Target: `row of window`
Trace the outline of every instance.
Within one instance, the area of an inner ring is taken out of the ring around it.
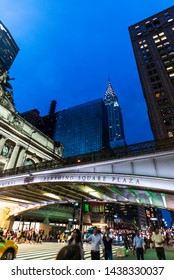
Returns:
[[[170,44],[168,40],[167,42],[167,37],[166,37],[164,32],[161,32],[161,33],[154,35],[153,38],[157,48],[160,54],[160,56],[164,64],[165,68],[168,73],[169,77],[172,78],[174,77],[174,69],[173,65],[174,59],[174,53],[173,48]],[[153,81],[157,80],[158,79],[153,79]],[[159,43],[160,41],[160,45]]]
[[[159,90],[161,91],[157,91],[156,90],[155,95],[157,99],[166,95],[165,91],[163,90]]]
[[[167,118],[166,120],[166,117],[163,121],[165,125],[165,126],[174,125],[174,118],[173,117],[171,118]]]
[[[154,18],[150,21],[149,19],[145,24],[145,30],[148,31],[152,31],[157,28],[161,26],[161,23],[159,19],[158,18]],[[168,23],[173,21],[173,18],[169,12],[165,13],[164,15],[165,21],[166,19]],[[134,27],[136,28],[135,29],[137,36],[141,36],[143,31],[141,27],[138,25]],[[144,26],[143,27],[144,29]]]
[[[172,111],[171,107],[165,107],[167,108],[162,108],[160,109],[161,113],[163,116],[169,115],[173,112]]]
[[[165,98],[158,100],[158,102],[159,106],[163,106],[169,103],[167,98]]]

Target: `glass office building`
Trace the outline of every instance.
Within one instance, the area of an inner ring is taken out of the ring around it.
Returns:
[[[148,112],[152,130],[156,140],[159,140],[174,137],[174,6],[169,8],[139,22],[129,27],[129,30],[137,66],[145,99],[147,104]]]
[[[57,117],[54,134],[54,141],[60,141],[64,146],[64,152],[63,156],[67,157],[89,153],[99,151],[104,148],[109,147],[109,136],[108,125],[107,110],[102,99],[97,99],[68,109],[57,112]]]
[[[5,27],[1,21],[0,22],[0,72],[4,72],[9,70],[19,50],[19,49],[10,33],[6,27]]]

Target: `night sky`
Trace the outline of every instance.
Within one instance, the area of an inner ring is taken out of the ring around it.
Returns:
[[[129,144],[141,142],[154,139],[150,127],[147,110],[142,91],[129,34],[128,27],[173,5],[173,0],[125,0],[120,1],[112,0],[18,0],[0,0],[0,19],[9,30],[16,42],[20,50],[18,55],[10,70],[10,77],[16,79],[10,83],[13,85],[14,99],[17,111],[22,112],[37,108],[42,116],[48,113],[50,104],[54,98],[57,102],[57,111],[77,105],[99,98],[103,98],[107,87],[109,76],[112,85],[118,98],[122,111],[126,141]]]

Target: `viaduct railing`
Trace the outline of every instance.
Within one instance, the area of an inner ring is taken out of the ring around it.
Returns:
[[[87,154],[74,156],[67,158],[63,158],[59,161],[55,160],[40,162],[35,164],[17,167],[10,169],[0,170],[0,177],[3,177],[18,174],[41,170],[46,170],[50,169],[59,168],[82,164],[89,163],[99,162],[108,160],[124,158],[133,156],[142,155],[163,151],[166,151],[174,149],[174,138],[157,141],[148,141],[139,143],[116,148],[114,149],[105,148],[100,151],[96,152],[92,152]]]

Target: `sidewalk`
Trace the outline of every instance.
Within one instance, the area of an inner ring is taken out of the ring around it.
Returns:
[[[124,257],[119,257],[115,255],[113,255],[113,260],[137,260],[136,258],[136,254],[133,255],[133,254],[132,250],[127,250],[127,255]],[[144,255],[144,259],[147,260],[158,260],[155,249],[147,249],[145,254]],[[166,257],[166,260],[174,260],[174,247],[172,246],[164,246],[165,253]]]

